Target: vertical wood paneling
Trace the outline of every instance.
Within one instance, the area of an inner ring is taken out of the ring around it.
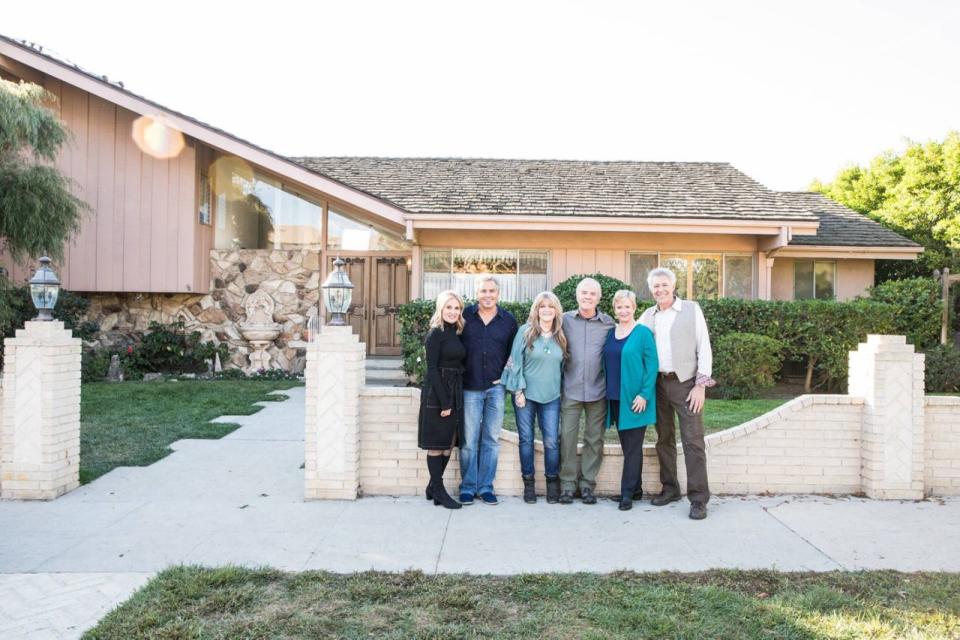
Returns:
[[[175,285],[183,289],[195,289],[195,278],[194,271],[196,244],[195,240],[198,223],[198,218],[195,208],[196,189],[195,184],[196,163],[195,146],[189,144],[181,153],[178,159],[179,169],[177,175],[179,183],[178,188],[179,196],[176,213],[178,220],[178,227],[177,246],[179,258],[177,262],[177,269]]]
[[[179,209],[180,202],[179,197],[180,182],[179,173],[182,155],[165,161],[167,165],[167,192],[163,231],[165,258],[162,263],[163,267],[162,286],[166,288],[176,285],[178,269],[179,251],[178,245],[180,220]]]
[[[574,274],[583,273],[583,256],[584,250],[580,249],[567,249],[567,267],[566,272],[561,279],[561,281]]]
[[[166,264],[175,259],[176,253],[172,246],[168,244],[167,231],[169,226],[167,219],[167,205],[169,190],[168,178],[169,174],[169,162],[150,158],[150,165],[152,169],[152,187],[148,194],[150,198],[151,217],[149,222],[151,251],[150,286],[151,291],[164,291]]]
[[[564,279],[567,271],[566,261],[567,255],[567,250],[563,249],[555,249],[551,251],[550,262],[550,272],[549,276],[550,280],[549,284],[550,288],[554,287]]]
[[[129,143],[133,122],[135,118],[133,113],[123,109],[117,109],[117,126],[118,158],[122,157],[122,172],[117,172],[118,180],[124,183],[123,199],[121,209],[122,213],[124,258],[123,263],[123,291],[148,291],[150,280],[150,263],[149,216],[143,214],[143,194],[142,155],[135,145]],[[143,227],[144,222],[149,226]]]
[[[73,134],[75,145],[70,155],[71,175],[76,185],[76,195],[87,203],[90,209],[85,215],[79,232],[75,236],[70,252],[69,270],[71,286],[74,290],[85,291],[96,291],[96,283],[98,208],[97,196],[98,164],[99,159],[91,145],[89,126],[89,94],[65,84],[63,90],[64,115],[70,118],[66,122]]]
[[[153,191],[155,167],[155,162],[151,157],[140,154],[140,193],[138,230],[139,236],[138,245],[144,249],[143,262],[143,275],[136,281],[142,284],[142,291],[152,291],[153,255]]]
[[[97,158],[98,177],[96,182],[97,200],[97,219],[96,288],[101,291],[117,291],[122,289],[122,267],[117,269],[116,258],[123,256],[122,235],[122,228],[115,210],[115,202],[116,164],[115,160],[116,142],[116,108],[114,104],[94,96],[90,96],[90,127],[91,155],[95,154]]]

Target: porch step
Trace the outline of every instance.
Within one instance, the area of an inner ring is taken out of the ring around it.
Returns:
[[[368,356],[365,361],[366,379],[366,384],[370,386],[406,386],[408,379],[402,368],[402,358],[398,356]]]

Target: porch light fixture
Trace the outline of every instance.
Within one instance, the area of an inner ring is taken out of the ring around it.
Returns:
[[[335,270],[330,273],[322,286],[326,309],[332,313],[330,326],[343,326],[347,324],[346,315],[352,300],[352,291],[354,287],[343,268],[345,263],[339,256],[334,263]]]
[[[48,256],[39,258],[40,266],[29,282],[31,296],[33,303],[40,314],[33,320],[40,321],[53,321],[52,311],[56,304],[61,284],[50,265],[51,260]]]

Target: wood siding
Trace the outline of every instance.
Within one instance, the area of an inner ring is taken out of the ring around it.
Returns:
[[[92,208],[82,221],[80,230],[64,249],[65,261],[56,268],[65,288],[83,292],[206,292],[209,287],[209,252],[212,229],[197,220],[197,145],[192,139],[178,156],[162,161],[141,152],[132,139],[132,127],[137,114],[55,79],[47,78],[43,85],[58,99],[54,107],[71,132],[71,138],[63,148],[56,164],[63,174],[73,181],[75,194]],[[0,255],[0,264],[6,266],[15,282],[21,282],[32,274],[34,264],[12,265],[9,257]]]

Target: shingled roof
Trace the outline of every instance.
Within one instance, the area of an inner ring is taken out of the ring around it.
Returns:
[[[596,216],[676,218],[815,220],[815,216],[800,203],[782,198],[727,163],[695,162],[653,162],[426,158],[318,157],[291,158],[304,166],[390,202],[411,213],[507,215]]]
[[[796,235],[789,245],[820,246],[913,247],[920,246],[858,213],[815,192],[773,192],[727,163],[475,159],[439,158],[307,157],[291,158],[306,167],[392,203],[410,213],[508,215],[603,216],[693,219],[699,218],[804,221],[820,219],[817,235]]]
[[[817,192],[780,192],[778,196],[792,206],[807,208],[819,217],[820,225],[816,235],[798,235],[791,239],[789,246],[844,246],[893,247],[918,247],[921,246],[857,212],[844,206]]]

